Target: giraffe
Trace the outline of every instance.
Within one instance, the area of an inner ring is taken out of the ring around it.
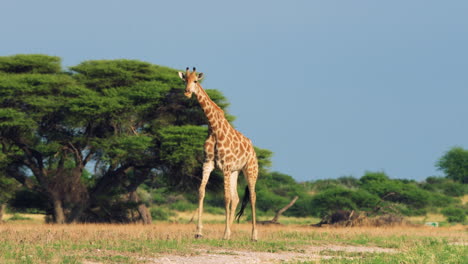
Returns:
[[[225,226],[224,239],[230,239],[231,233],[231,227],[235,217],[235,211],[239,201],[239,196],[237,190],[238,173],[242,171],[247,183],[246,192],[240,212],[237,214],[239,218],[249,199],[250,199],[252,210],[252,230],[251,239],[257,242],[256,213],[255,209],[256,197],[255,186],[258,175],[258,163],[255,151],[251,140],[232,127],[230,123],[225,118],[223,110],[212,101],[199,82],[203,77],[203,73],[197,73],[194,66],[192,73],[187,66],[186,72],[179,72],[179,77],[185,81],[186,87],[184,95],[189,99],[194,93],[208,120],[208,136],[204,144],[205,160],[203,164],[203,170],[201,183],[199,189],[199,194],[198,217],[196,238],[202,237],[202,231],[203,227],[202,223],[203,203],[205,195],[205,188],[209,178],[210,174],[216,166],[223,172],[224,180],[225,220]]]

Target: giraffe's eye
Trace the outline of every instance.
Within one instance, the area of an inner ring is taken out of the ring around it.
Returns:
[[[194,83],[197,83],[199,81],[195,80]]]

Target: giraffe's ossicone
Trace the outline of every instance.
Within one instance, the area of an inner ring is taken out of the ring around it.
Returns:
[[[246,194],[251,202],[252,210],[252,240],[257,241],[256,214],[255,208],[256,200],[255,184],[258,176],[258,163],[255,151],[252,142],[241,133],[232,127],[225,117],[223,110],[212,101],[199,82],[203,77],[203,73],[197,73],[195,67],[191,72],[188,67],[185,72],[179,72],[180,78],[185,81],[186,87],[184,95],[190,98],[194,93],[198,101],[208,120],[209,131],[208,136],[204,145],[205,159],[203,166],[203,172],[199,192],[198,218],[196,238],[202,237],[202,225],[203,203],[205,195],[205,188],[211,172],[216,166],[223,172],[224,178],[224,186],[226,217],[224,239],[229,239],[231,234],[231,227],[235,217],[235,212],[240,199],[237,190],[238,175],[241,170],[247,182]],[[243,202],[240,213],[242,213],[246,203]]]

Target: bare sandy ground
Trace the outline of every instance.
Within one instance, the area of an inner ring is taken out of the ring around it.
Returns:
[[[286,261],[318,261],[322,259],[338,258],[340,256],[329,256],[325,254],[321,254],[322,251],[338,251],[360,253],[397,253],[397,250],[388,248],[357,246],[350,246],[330,245],[328,246],[310,246],[298,252],[257,252],[234,250],[206,250],[208,249],[197,250],[195,254],[182,256],[183,255],[164,255],[154,258],[141,258],[142,263],[167,264],[212,264],[233,263],[240,264],[263,263],[280,263]],[[87,263],[90,264],[96,264],[94,263]]]

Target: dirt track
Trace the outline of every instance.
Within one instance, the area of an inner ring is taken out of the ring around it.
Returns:
[[[185,263],[190,264],[210,264],[233,263],[239,264],[256,263],[279,263],[283,261],[311,261],[323,259],[338,258],[340,256],[331,256],[326,254],[322,254],[319,252],[326,251],[364,253],[397,253],[398,251],[394,249],[373,247],[357,246],[348,246],[330,245],[328,246],[310,246],[298,252],[277,252],[273,253],[269,252],[256,252],[233,250],[207,250],[205,249],[196,251],[196,254],[183,256],[179,255],[162,255],[156,258],[141,258],[142,263],[181,264]],[[97,264],[89,262],[88,264]]]

